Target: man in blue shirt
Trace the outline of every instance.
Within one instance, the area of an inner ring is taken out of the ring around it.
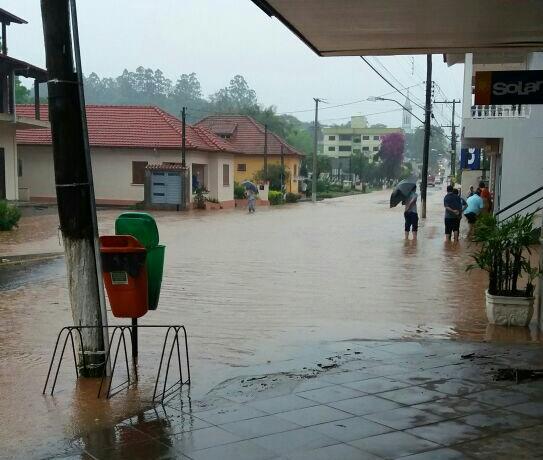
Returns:
[[[454,187],[450,184],[447,188],[447,193],[444,198],[445,218],[444,220],[445,224],[445,233],[447,241],[451,241],[451,235],[454,234],[455,241],[458,241],[459,235],[460,220],[463,207],[459,195],[454,193]]]
[[[479,216],[484,207],[484,203],[483,200],[480,196],[481,192],[479,187],[474,194],[467,199],[467,206],[464,213],[469,224],[469,228],[468,237],[473,233],[473,228],[478,216]]]

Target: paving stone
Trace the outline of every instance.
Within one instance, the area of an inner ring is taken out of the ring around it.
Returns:
[[[345,386],[365,393],[372,394],[395,390],[409,386],[409,384],[404,382],[397,381],[390,378],[382,377],[378,377],[365,380],[358,381],[342,384]]]
[[[532,399],[536,401],[543,401],[543,385],[541,381],[535,381],[533,382],[529,382],[518,384],[511,385],[509,388],[514,391],[520,391],[531,396]]]
[[[121,459],[146,460],[152,458],[172,458],[173,455],[177,455],[176,449],[155,440],[146,440],[139,442],[134,442],[119,444],[114,447],[107,449],[94,449],[88,450],[93,457],[91,458],[114,460]],[[180,452],[178,458],[184,458]]]
[[[332,385],[331,383],[322,379],[322,377],[315,377],[308,379],[303,380],[295,387],[294,393],[296,394],[310,390],[326,387]]]
[[[543,418],[543,402],[535,402],[532,401],[525,403],[509,406],[506,409],[516,412],[534,417]]]
[[[413,386],[388,392],[380,393],[379,396],[406,405],[412,405],[443,398],[444,394],[418,386]]]
[[[219,459],[224,460],[265,460],[272,459],[277,457],[276,453],[273,452],[258,445],[251,441],[241,441],[230,444],[205,449],[190,453],[190,458],[194,460],[215,460]]]
[[[508,410],[498,409],[482,413],[475,413],[458,419],[458,421],[480,428],[492,431],[508,431],[517,429],[538,424],[540,422],[536,419],[512,412],[510,412],[508,407]]]
[[[381,350],[398,355],[417,355],[423,358],[425,354],[428,354],[426,347],[422,344],[418,342],[410,342],[404,341],[399,343],[395,343],[381,347],[380,346],[380,351]]]
[[[437,443],[446,446],[475,439],[484,436],[485,432],[477,428],[455,420],[450,420],[428,425],[417,427],[405,431],[417,436]]]
[[[523,403],[529,400],[529,396],[521,392],[505,390],[506,389],[493,389],[491,390],[487,390],[480,392],[466,395],[467,398],[474,399],[478,401],[500,407],[510,406]]]
[[[444,418],[456,418],[467,414],[488,411],[496,408],[493,406],[476,401],[460,397],[449,396],[445,398],[411,406],[443,417]]]
[[[267,413],[246,405],[239,405],[228,406],[223,408],[210,410],[210,411],[199,412],[197,417],[209,423],[217,425],[235,421],[243,420],[268,415]]]
[[[362,417],[354,417],[352,418],[312,426],[311,429],[318,432],[343,442],[347,442],[392,431],[392,428],[373,422]]]
[[[434,370],[416,370],[403,373],[390,375],[389,377],[406,383],[410,385],[421,385],[430,383],[436,381],[443,380],[443,377]]]
[[[412,372],[412,369],[408,367],[391,364],[385,364],[383,365],[375,366],[367,369],[367,372],[375,375],[376,376],[399,375],[406,374]]]
[[[448,448],[444,448],[442,449],[438,449],[425,452],[404,457],[402,457],[402,460],[458,460],[467,459],[469,458],[459,451]]]
[[[364,370],[357,370],[355,371],[349,371],[339,372],[331,374],[325,375],[322,378],[322,380],[327,381],[334,384],[338,384],[345,383],[372,378],[374,377],[374,374]]]
[[[487,389],[492,389],[489,385],[462,380],[454,379],[442,379],[440,380],[421,385],[425,388],[456,396],[461,396],[472,393],[483,391]]]
[[[240,437],[218,427],[212,427],[178,434],[156,439],[165,445],[171,446],[178,451],[184,453],[188,453],[194,451],[222,445],[234,442],[241,441]]]
[[[285,396],[281,396],[273,398],[255,401],[249,403],[246,405],[270,414],[275,414],[317,405],[320,403],[304,398],[294,394]]]
[[[234,422],[221,425],[219,427],[236,435],[243,439],[248,439],[300,428],[300,426],[273,415]]]
[[[523,441],[504,434],[499,435],[465,443],[457,446],[455,448],[465,453],[471,458],[486,460],[532,460],[543,457],[537,455],[533,445]]]
[[[509,432],[506,434],[518,440],[524,441],[535,446],[539,450],[537,451],[543,452],[543,425],[537,425],[532,427],[522,429]]]
[[[365,395],[365,393],[339,385],[335,385],[331,386],[299,393],[297,395],[304,398],[321,403],[328,403]]]
[[[392,432],[351,442],[349,444],[362,450],[386,459],[393,459],[429,450],[438,448],[439,446],[433,442],[422,439],[404,432]]]
[[[363,417],[383,425],[388,426],[397,430],[402,430],[436,422],[443,420],[443,417],[424,411],[410,407],[402,407],[402,408],[366,415]]]
[[[354,447],[344,444],[336,444],[336,445],[324,447],[303,452],[294,453],[285,457],[291,460],[369,460],[378,460],[381,458],[371,454],[360,450]]]
[[[324,435],[308,428],[301,429],[284,432],[253,439],[252,442],[266,449],[274,452],[279,455],[283,456],[290,453],[301,451],[306,451],[323,447],[337,444],[337,440]]]
[[[335,408],[349,413],[355,415],[362,415],[385,411],[401,407],[401,405],[392,401],[375,396],[370,395],[329,403],[328,405]]]
[[[315,406],[277,414],[277,416],[281,418],[304,427],[348,418],[352,417],[352,414],[323,405],[319,406]]]

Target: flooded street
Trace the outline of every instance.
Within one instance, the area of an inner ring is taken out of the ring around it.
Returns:
[[[304,355],[316,357],[322,344],[347,340],[436,339],[517,342],[540,341],[536,330],[488,327],[484,309],[485,272],[465,272],[470,250],[466,241],[447,243],[443,241],[442,190],[429,190],[429,218],[420,225],[418,242],[404,241],[402,209],[388,209],[388,191],[308,203],[261,209],[251,216],[241,210],[184,214],[156,213],[162,243],[166,245],[166,265],[159,309],[140,320],[140,324],[183,324],[188,328],[194,395],[203,394],[221,382],[264,363],[280,364]],[[0,270],[0,386],[0,414],[10,414],[10,422],[0,425],[0,441],[12,454],[25,447],[42,449],[49,439],[72,437],[92,426],[107,426],[149,405],[149,391],[162,337],[150,332],[142,332],[140,365],[142,379],[137,389],[107,401],[94,399],[95,382],[80,382],[76,387],[70,360],[66,360],[54,398],[40,396],[56,334],[62,327],[71,323],[63,260],[58,258],[34,265]],[[60,252],[55,214],[24,218],[16,235],[0,235],[0,255]],[[99,212],[101,234],[113,233],[113,222],[119,211],[109,210]],[[39,431],[30,430],[29,416]]]

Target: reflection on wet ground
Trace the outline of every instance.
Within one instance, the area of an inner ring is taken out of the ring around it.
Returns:
[[[194,384],[191,391],[198,398],[227,379],[254,372],[263,362],[280,370],[297,367],[306,361],[295,358],[311,350],[321,356],[324,344],[353,339],[450,339],[519,342],[540,341],[535,329],[488,327],[484,311],[485,273],[464,271],[470,252],[468,242],[444,243],[440,191],[429,192],[429,219],[421,225],[418,242],[404,241],[401,209],[387,209],[387,192],[275,208],[258,210],[253,216],[238,210],[212,213],[157,213],[162,242],[167,246],[164,282],[159,311],[149,313],[142,323],[183,323],[188,327]],[[42,398],[40,393],[57,330],[71,322],[62,263],[58,259],[16,275],[0,270],[0,313],[0,386],[12,389],[0,397],[0,413],[16,414],[12,423],[0,426],[0,437],[7,446],[42,446],[53,439],[64,439],[109,426],[149,406],[155,367],[160,352],[161,338],[152,332],[142,333],[140,364],[142,379],[136,389],[108,401],[94,399],[95,382],[73,382],[73,368],[66,366],[59,378],[58,394],[53,398]],[[23,218],[21,228],[30,238],[1,236],[2,253],[51,252],[59,249],[56,216],[48,215],[27,223]],[[100,233],[111,233],[117,210],[100,211]],[[39,433],[28,434],[28,417],[40,428]]]

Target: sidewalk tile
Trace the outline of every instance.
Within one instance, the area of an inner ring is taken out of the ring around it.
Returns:
[[[369,452],[386,459],[393,459],[421,452],[439,447],[438,445],[433,442],[422,439],[404,432],[393,432],[367,438],[348,443],[364,451]]]
[[[334,384],[339,384],[357,381],[367,379],[373,378],[375,375],[365,370],[358,370],[355,371],[340,372],[323,376],[321,380],[327,381]]]
[[[409,384],[388,378],[384,377],[378,377],[360,381],[353,381],[342,385],[365,393],[372,394],[385,392],[407,387]]]
[[[299,396],[292,393],[291,395],[281,396],[273,398],[254,401],[246,404],[249,406],[265,412],[269,414],[274,414],[318,405],[319,403]]]
[[[424,403],[418,404],[411,407],[426,411],[443,417],[444,418],[453,418],[462,416],[470,413],[483,412],[495,409],[495,407],[487,404],[481,403],[477,401],[460,397],[447,396],[445,398]]]
[[[366,418],[377,423],[393,428],[397,430],[402,430],[436,422],[443,420],[443,417],[410,407],[404,407],[392,410],[363,416]]]
[[[285,455],[294,452],[315,449],[331,445],[337,444],[337,440],[324,435],[308,428],[301,429],[284,432],[253,439],[252,442],[261,446],[268,450],[272,451],[279,455]]]
[[[447,446],[458,443],[469,441],[484,436],[485,432],[477,428],[455,420],[451,420],[449,421],[445,421],[434,424],[422,426],[407,430],[405,431],[417,436],[442,445]]]
[[[379,396],[405,405],[412,405],[439,399],[443,398],[445,394],[423,388],[419,386],[413,386],[379,394]]]
[[[484,384],[478,383],[472,383],[464,380],[450,379],[442,379],[442,381],[428,383],[421,386],[426,388],[444,393],[455,396],[461,396],[476,392],[485,391],[483,390],[489,389],[489,386]]]
[[[534,417],[543,418],[543,402],[528,402],[526,403],[518,404],[506,407],[508,410],[516,412]]]
[[[459,451],[447,448],[438,449],[425,452],[404,457],[402,457],[402,460],[458,460],[469,459],[465,455],[460,452]]]
[[[339,385],[334,385],[332,386],[303,392],[296,394],[301,397],[321,403],[329,403],[346,399],[354,398],[360,396],[365,395],[365,393]]]
[[[221,425],[219,427],[236,435],[243,439],[248,439],[300,428],[300,426],[273,415],[234,422]]]
[[[198,418],[202,419],[207,422],[216,425],[236,421],[249,419],[267,415],[267,413],[245,405],[236,405],[197,413]]]
[[[500,434],[493,437],[486,438],[465,443],[459,445],[454,447],[468,455],[472,458],[483,460],[533,460],[539,458],[534,455],[536,451],[533,444],[530,444],[520,439],[516,439],[506,434]]]
[[[295,453],[287,456],[288,460],[379,460],[380,458],[370,453],[364,452],[354,447],[344,444],[336,444],[336,445],[324,447],[308,451]]]
[[[473,399],[485,403],[500,407],[510,406],[526,402],[530,399],[529,396],[521,392],[512,391],[501,389],[494,389],[466,395],[466,398]]]
[[[250,441],[241,441],[230,444],[205,449],[190,453],[190,458],[194,460],[268,460],[276,458],[276,454]]]
[[[346,419],[313,426],[310,428],[313,430],[343,442],[347,442],[392,431],[392,428],[373,422],[362,417],[353,417],[355,418]]]
[[[352,414],[323,405],[311,407],[277,414],[277,416],[281,418],[304,427],[353,417]]]
[[[358,416],[363,415],[390,410],[401,407],[401,405],[392,401],[375,396],[368,395],[366,396],[329,403],[328,405],[335,408]]]
[[[240,437],[217,427],[211,427],[184,433],[177,434],[162,438],[156,438],[165,445],[171,446],[182,453],[188,453],[194,451],[208,448],[239,441]]]
[[[522,414],[511,412],[507,410],[498,409],[482,413],[475,413],[461,418],[457,420],[475,427],[482,428],[494,432],[514,430],[538,424],[540,421],[531,417],[528,417]]]

